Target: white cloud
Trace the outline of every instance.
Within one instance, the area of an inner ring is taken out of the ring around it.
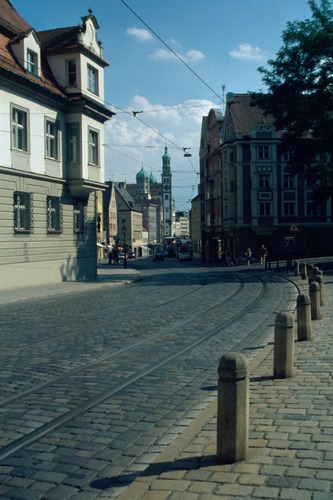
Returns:
[[[203,59],[205,57],[203,53],[199,51],[195,50],[189,50],[186,55],[189,60],[196,61]]]
[[[153,40],[153,37],[149,31],[144,29],[134,28],[129,28],[126,30],[126,34],[130,36],[134,36],[137,40],[144,42]]]
[[[161,178],[162,157],[166,144],[171,158],[171,167],[173,175],[173,192],[178,210],[185,210],[189,208],[188,200],[194,197],[197,193],[197,184],[200,177],[195,173],[199,171],[199,152],[202,117],[207,115],[211,107],[217,107],[215,103],[208,100],[188,100],[183,103],[167,106],[160,104],[153,104],[143,96],[135,95],[123,113],[117,110],[117,115],[106,123],[105,134],[105,178],[120,182],[135,183],[135,178],[142,165],[147,172],[152,172],[159,182]],[[183,148],[189,148],[192,158],[184,158]],[[134,117],[132,113],[133,110],[143,112]]]
[[[166,60],[173,59],[177,60],[177,58],[174,53],[168,50],[164,49],[157,49],[154,53],[150,55],[150,59],[155,60]],[[179,57],[181,57],[180,54]]]
[[[265,53],[258,46],[254,47],[252,46],[248,43],[243,43],[245,44],[240,44],[238,45],[238,49],[230,51],[229,54],[232,57],[239,60],[247,60],[260,61],[264,60],[265,56]]]
[[[150,59],[155,60],[169,60],[173,59],[175,60],[179,60],[173,52],[169,50],[163,49],[157,49],[152,55],[151,53]],[[185,62],[193,62],[198,61],[204,58],[205,57],[203,53],[199,51],[195,50],[190,50],[184,55],[181,54],[176,52],[176,53],[179,57],[179,58]]]

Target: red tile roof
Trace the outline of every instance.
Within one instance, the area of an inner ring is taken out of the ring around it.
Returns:
[[[14,8],[9,0],[0,0],[0,25],[5,27],[13,33],[18,34],[33,29],[17,12]]]
[[[39,86],[47,89],[52,92],[61,96],[66,97],[65,93],[61,89],[57,84],[55,80],[45,57],[41,53],[41,72],[40,77],[34,75],[27,72],[24,67],[24,61],[17,60],[11,48],[11,44],[18,40],[20,37],[25,36],[30,33],[33,29],[17,12],[8,0],[0,0],[0,68],[7,71],[24,78],[30,82],[32,82]]]

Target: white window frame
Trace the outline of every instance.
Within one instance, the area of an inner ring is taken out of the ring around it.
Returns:
[[[28,152],[28,131],[29,133],[28,124],[28,110],[12,105],[11,108],[11,147],[16,150]]]
[[[93,129],[89,127],[88,130],[88,163],[94,165],[99,165],[99,132],[95,129]]]
[[[259,189],[266,189],[271,187],[271,174],[269,173],[259,173],[258,176],[258,184]]]
[[[87,67],[87,87],[89,91],[97,95],[99,95],[99,73],[97,68],[88,64]]]
[[[38,54],[32,50],[31,49],[27,49],[27,72],[36,76],[38,76]]]
[[[262,161],[269,160],[270,158],[271,153],[270,150],[270,146],[268,145],[258,145],[257,148],[257,154],[258,160],[264,160]]]
[[[45,154],[46,158],[57,160],[59,159],[59,126],[58,122],[49,118],[45,118]]]

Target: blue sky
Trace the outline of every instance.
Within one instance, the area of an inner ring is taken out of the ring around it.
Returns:
[[[199,146],[202,117],[214,106],[223,110],[223,98],[226,92],[245,93],[263,88],[261,77],[257,70],[259,66],[265,66],[268,59],[273,59],[282,44],[281,35],[288,21],[301,20],[312,16],[307,0],[88,0],[47,0],[10,0],[18,13],[38,31],[48,29],[78,25],[91,7],[101,28],[98,33],[104,49],[104,57],[111,65],[105,69],[105,104],[118,114],[107,124],[105,139],[106,180],[135,182],[135,174],[143,167],[160,181],[162,158],[166,144],[171,157],[171,166],[173,174],[173,191],[177,210],[189,210],[192,197],[196,196],[199,177]],[[183,158],[183,148],[191,148],[192,158]],[[133,117],[132,110],[144,112]]]

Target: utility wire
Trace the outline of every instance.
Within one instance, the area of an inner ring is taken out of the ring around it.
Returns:
[[[175,57],[179,59],[198,79],[217,97],[223,102],[223,98],[212,89],[194,70],[175,52],[157,33],[138,15],[124,0],[120,0],[136,17],[140,20],[155,37],[175,55]]]

